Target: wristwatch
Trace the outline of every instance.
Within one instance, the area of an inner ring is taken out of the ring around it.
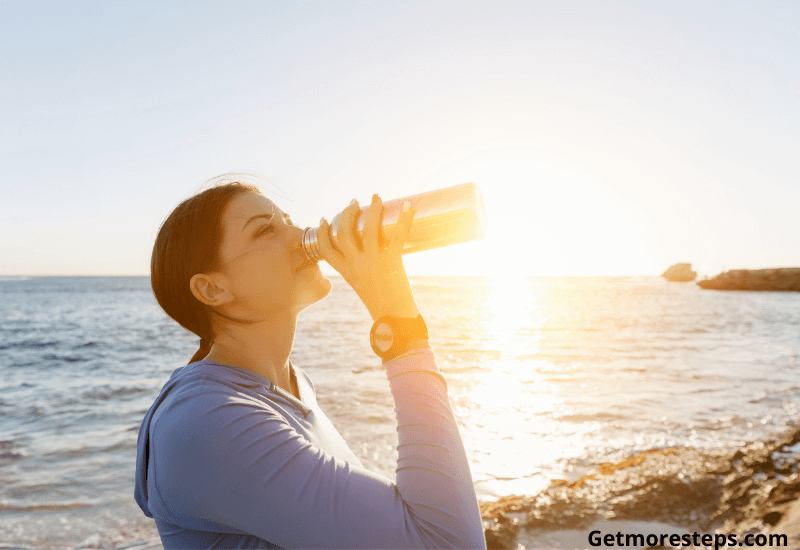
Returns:
[[[415,318],[401,318],[389,316],[383,316],[375,321],[370,332],[370,341],[373,351],[385,361],[391,360],[403,353],[412,341],[419,339],[428,340],[428,334],[427,327],[421,315]]]

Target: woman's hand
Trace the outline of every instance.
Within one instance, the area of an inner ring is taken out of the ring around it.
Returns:
[[[402,250],[415,212],[410,206],[400,214],[388,246],[382,249],[378,246],[381,227],[382,202],[376,193],[366,213],[362,242],[363,246],[359,248],[352,230],[360,214],[360,205],[354,200],[341,214],[337,231],[338,249],[334,248],[330,240],[328,221],[323,219],[318,234],[318,242],[321,255],[351,286],[365,305],[374,321],[385,315],[407,318],[416,318],[419,314],[402,261]]]

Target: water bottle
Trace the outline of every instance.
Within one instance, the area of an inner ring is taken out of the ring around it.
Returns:
[[[391,238],[404,203],[408,200],[415,212],[403,249],[403,254],[411,253],[484,238],[487,225],[485,208],[480,191],[475,183],[465,183],[453,186],[383,202],[381,233],[379,240],[385,246]],[[310,261],[317,262],[321,260],[317,237],[319,228],[308,228],[304,230],[302,242],[303,250]],[[344,229],[339,227],[340,211],[329,224],[331,243],[337,248],[339,243],[337,236]],[[362,208],[352,230],[362,237],[368,205]]]

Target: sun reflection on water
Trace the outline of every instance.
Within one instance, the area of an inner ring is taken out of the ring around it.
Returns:
[[[567,412],[564,393],[567,389],[553,375],[561,372],[561,368],[546,360],[537,359],[538,344],[544,337],[542,328],[546,321],[541,303],[542,287],[534,281],[518,277],[503,276],[495,279],[483,301],[480,322],[484,353],[480,361],[481,372],[469,376],[469,382],[456,397],[455,402],[461,406],[460,414],[472,429],[463,434],[469,448],[475,450],[472,459],[476,465],[476,471],[485,473],[475,479],[482,498],[514,492],[520,494],[535,494],[547,486],[567,458],[578,456],[584,452],[585,433],[592,430],[589,425],[576,426],[572,434],[558,416]]]
[[[522,277],[510,276],[495,277],[491,289],[483,304],[484,314],[482,330],[484,334],[490,337],[487,344],[500,352],[502,358],[513,358],[536,351],[535,343],[540,337],[540,329],[545,320],[539,302],[539,295],[533,291],[532,282]]]

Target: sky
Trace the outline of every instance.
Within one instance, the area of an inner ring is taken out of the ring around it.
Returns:
[[[322,214],[329,220],[355,197],[364,205],[375,192],[386,200],[467,182],[477,183],[485,201],[489,225],[485,239],[404,256],[408,275],[656,276],[676,262],[690,262],[702,278],[730,268],[800,267],[800,2],[576,1],[279,2],[0,2],[0,275],[148,275],[151,249],[159,226],[173,208],[216,175],[235,170],[258,171],[269,183],[266,191],[300,226],[316,225]]]

